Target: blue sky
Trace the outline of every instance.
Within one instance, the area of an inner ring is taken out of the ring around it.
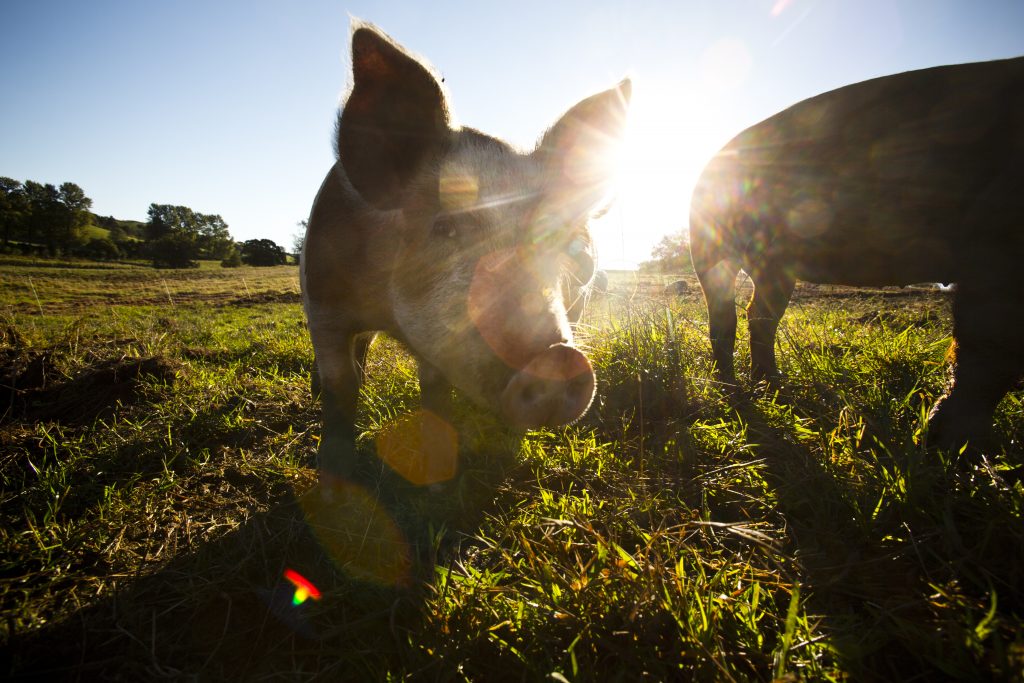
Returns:
[[[224,217],[236,239],[267,237],[289,247],[333,158],[331,139],[335,111],[349,81],[348,44],[350,15],[375,23],[408,48],[431,61],[445,79],[457,120],[527,148],[574,102],[629,75],[634,78],[634,104],[617,208],[594,226],[603,266],[618,267],[644,260],[660,237],[684,227],[691,188],[706,158],[740,130],[797,101],[844,84],[912,68],[1024,55],[1024,2],[984,0],[724,0],[657,2],[583,0],[455,3],[223,0],[161,2],[120,0],[3,2],[0,10],[0,175],[53,183],[72,181],[82,186],[99,214],[144,221],[150,202],[179,204]]]

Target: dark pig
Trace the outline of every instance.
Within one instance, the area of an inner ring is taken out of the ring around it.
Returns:
[[[921,282],[955,282],[952,365],[947,394],[937,402],[929,417],[931,442],[947,448],[985,441],[997,403],[1024,374],[1024,279],[1020,274],[1024,242],[1024,58],[922,69],[847,86],[805,100],[740,133],[707,165],[694,191],[691,212],[691,256],[709,308],[711,345],[720,380],[734,382],[733,349],[736,334],[735,279],[740,268],[752,278],[756,289],[747,309],[753,379],[771,379],[778,375],[774,351],[775,334],[797,280],[858,286],[902,285]]]

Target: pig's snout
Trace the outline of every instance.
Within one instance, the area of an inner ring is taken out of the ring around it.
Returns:
[[[502,411],[510,422],[523,428],[552,427],[569,423],[581,417],[589,407],[595,394],[596,382],[593,368],[585,355],[573,347],[561,343],[552,345],[529,361],[525,367],[513,376],[502,393],[501,404]]]

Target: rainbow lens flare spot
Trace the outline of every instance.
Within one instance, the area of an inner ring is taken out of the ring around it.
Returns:
[[[283,577],[295,586],[295,593],[292,601],[293,605],[300,605],[308,599],[319,600],[321,596],[320,591],[307,579],[297,572],[291,569],[286,569]]]

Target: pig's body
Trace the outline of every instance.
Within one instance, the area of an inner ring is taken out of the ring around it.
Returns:
[[[1024,246],[1024,58],[934,68],[870,80],[810,98],[740,133],[707,165],[694,193],[691,214],[691,256],[708,303],[713,354],[721,380],[734,382],[732,350],[736,332],[734,281],[739,268],[745,270],[756,286],[748,311],[752,372],[756,380],[778,375],[774,354],[775,332],[797,280],[853,285],[899,285],[920,282],[957,282],[954,304],[954,363],[948,395],[938,402],[931,416],[933,441],[952,447],[986,435],[996,404],[1024,372],[1024,281],[1019,272]]]
[[[320,455],[321,474],[341,476],[348,469],[354,446],[354,419],[364,357],[373,334],[382,330],[402,342],[418,360],[423,408],[445,417],[452,386],[517,426],[560,425],[577,419],[588,408],[596,388],[588,359],[574,347],[568,311],[593,273],[593,251],[586,222],[604,192],[601,157],[622,126],[629,83],[581,102],[555,125],[531,154],[521,154],[502,142],[471,129],[450,127],[446,97],[429,69],[370,26],[359,26],[352,35],[354,87],[339,118],[338,161],[325,178],[310,215],[301,263],[303,297],[316,358],[324,421]]]

